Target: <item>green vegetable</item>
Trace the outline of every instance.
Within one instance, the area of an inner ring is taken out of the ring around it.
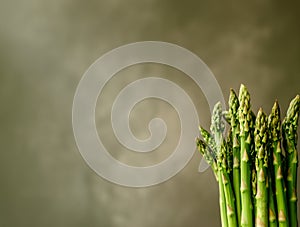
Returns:
[[[217,103],[214,108],[213,112],[212,117],[211,131],[215,139],[217,147],[217,154],[218,158],[217,159],[219,175],[219,182],[221,178],[222,180],[224,193],[225,197],[227,216],[228,226],[237,226],[237,221],[235,205],[235,199],[233,190],[228,172],[229,167],[227,166],[228,162],[226,155],[227,153],[226,149],[226,145],[223,139],[222,133],[224,132],[225,126],[222,120],[222,108],[220,103]]]
[[[241,205],[242,209],[241,216],[241,227],[249,227],[253,226],[253,208],[251,190],[251,183],[250,154],[250,150],[251,138],[249,125],[251,116],[250,105],[250,96],[245,86],[241,84],[239,96],[239,101],[240,105],[238,109],[238,115],[240,127],[240,141],[241,169]]]
[[[256,200],[256,210],[255,214],[256,216],[255,220],[256,226],[261,227],[268,227],[268,200],[267,177],[268,157],[267,144],[268,140],[267,127],[267,122],[266,117],[261,108],[257,115],[254,136],[255,134],[255,140],[256,162],[257,183]]]
[[[199,127],[203,140],[197,138],[196,141],[198,149],[203,156],[211,166],[213,170],[219,185],[219,198],[220,212],[222,227],[279,227],[297,227],[297,168],[298,164],[297,145],[297,129],[300,111],[300,95],[296,96],[291,102],[286,115],[281,125],[279,103],[276,101],[268,118],[260,108],[256,117],[250,107],[250,95],[245,86],[241,85],[238,98],[233,90],[230,91],[229,102],[229,111],[223,111],[220,103],[216,104],[213,111],[210,132],[201,127]],[[224,118],[230,127],[225,139],[224,137],[225,123]]]
[[[238,98],[236,94],[233,89],[230,90],[229,103],[229,113],[230,123],[232,130],[232,135],[231,133],[232,138],[233,162],[233,182],[234,190],[236,201],[236,205],[237,215],[239,226],[241,225],[241,201],[240,184],[241,186],[240,177],[240,148],[239,135],[240,129],[238,117],[238,111],[239,103]]]
[[[277,218],[279,222],[279,227],[284,227],[289,226],[288,222],[287,209],[287,203],[285,189],[285,184],[283,176],[284,166],[283,168],[282,157],[283,155],[281,147],[281,131],[280,112],[279,105],[277,101],[276,101],[273,107],[270,115],[268,120],[268,124],[270,135],[270,141],[273,158],[274,171],[275,183],[276,201],[278,213],[278,217]]]
[[[300,97],[298,94],[291,102],[288,109],[286,117],[283,121],[282,128],[283,132],[284,144],[285,149],[287,153],[287,195],[289,211],[289,216],[290,226],[297,226],[298,222],[297,221],[297,168],[298,164],[297,141],[297,129],[299,116],[300,102]],[[280,217],[280,212],[279,215]]]

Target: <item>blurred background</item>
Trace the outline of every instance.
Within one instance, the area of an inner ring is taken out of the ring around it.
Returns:
[[[72,130],[71,115],[72,103],[76,87],[86,69],[100,56],[116,47],[136,41],[155,40],[174,43],[190,50],[199,56],[209,67],[215,75],[227,100],[230,88],[238,89],[241,82],[245,84],[252,95],[252,105],[255,112],[261,105],[268,113],[275,99],[279,100],[284,113],[289,102],[300,90],[300,25],[299,2],[288,2],[281,4],[270,0],[245,2],[231,0],[227,1],[131,0],[127,1],[115,0],[106,1],[50,0],[0,0],[0,123],[1,159],[0,172],[0,227],[19,226],[73,226],[137,227],[200,226],[220,226],[218,199],[218,188],[211,170],[201,173],[197,171],[202,156],[196,152],[188,165],[178,174],[167,182],[148,188],[134,189],[115,185],[97,176],[85,163],[77,149]],[[151,118],[158,116],[164,119],[168,127],[167,137],[161,147],[149,154],[138,154],[125,148],[117,142],[109,123],[112,102],[122,88],[136,79],[154,75],[167,78],[179,84],[192,98],[198,111],[201,124],[208,128],[210,123],[210,113],[204,95],[186,75],[169,67],[152,64],[145,64],[130,67],[115,75],[105,88],[99,98],[96,113],[96,126],[104,132],[100,135],[111,154],[121,161],[132,165],[143,166],[160,162],[171,154],[179,137],[180,127],[177,114],[169,104],[158,100],[147,100],[139,104],[132,112],[130,123],[137,138],[145,138],[149,135],[147,124]]]

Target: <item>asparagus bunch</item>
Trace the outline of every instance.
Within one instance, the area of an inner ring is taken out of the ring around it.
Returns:
[[[275,102],[269,117],[260,108],[256,116],[251,109],[250,100],[250,95],[245,86],[241,85],[238,97],[233,89],[230,91],[228,111],[222,111],[222,107],[220,103],[216,104],[213,111],[210,132],[200,126],[200,133],[203,139],[196,138],[197,147],[207,161],[211,166],[219,186],[219,199],[221,222],[223,227],[251,227],[255,226],[262,227],[296,227],[298,223],[297,220],[297,168],[298,164],[297,145],[297,130],[300,108],[300,96],[298,95],[292,100],[289,107],[285,118],[281,122],[279,103]],[[224,136],[225,124],[225,119],[230,126],[226,136]]]

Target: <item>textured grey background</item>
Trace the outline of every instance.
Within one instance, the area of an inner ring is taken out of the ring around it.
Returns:
[[[255,111],[260,106],[269,111],[276,97],[285,111],[291,98],[300,92],[300,25],[299,2],[281,4],[267,0],[246,2],[236,1],[221,1],[135,0],[123,1],[119,0],[103,1],[55,0],[51,1],[39,0],[18,1],[14,0],[0,0],[0,123],[1,159],[0,172],[0,226],[101,226],[114,227],[163,226],[219,226],[218,189],[211,170],[201,174],[197,170],[201,157],[197,152],[187,167],[170,181],[150,188],[134,189],[117,186],[98,177],[85,163],[77,150],[72,132],[71,111],[73,96],[81,76],[91,63],[106,52],[121,45],[136,41],[157,40],[178,44],[192,51],[202,58],[213,71],[227,99],[230,87],[237,89],[240,83],[246,84],[252,95],[252,103]],[[159,162],[169,155],[176,145],[179,133],[178,117],[172,108],[164,102],[152,100],[141,103],[133,112],[130,121],[137,136],[143,138],[147,136],[146,123],[154,116],[165,118],[169,131],[166,141],[160,149],[146,156],[139,155],[127,150],[117,143],[108,122],[109,107],[120,89],[134,79],[150,75],[160,75],[179,83],[192,97],[199,112],[201,123],[208,128],[210,118],[207,104],[202,94],[186,76],[176,70],[156,65],[147,64],[130,68],[116,75],[108,85],[100,98],[97,108],[97,126],[107,131],[101,136],[116,158],[129,164],[146,165]]]

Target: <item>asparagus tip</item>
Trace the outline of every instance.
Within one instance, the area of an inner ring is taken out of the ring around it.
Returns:
[[[271,137],[272,141],[276,141],[280,140],[280,134],[281,128],[280,130],[281,125],[280,118],[280,109],[278,101],[276,100],[272,108],[271,113],[268,118],[268,126],[270,130],[270,139]]]
[[[212,115],[212,118],[211,123],[212,121],[211,128],[211,132],[216,135],[221,133],[222,134],[225,128],[224,122],[221,120],[223,119],[222,114],[222,106],[220,102],[219,102],[215,104]]]

